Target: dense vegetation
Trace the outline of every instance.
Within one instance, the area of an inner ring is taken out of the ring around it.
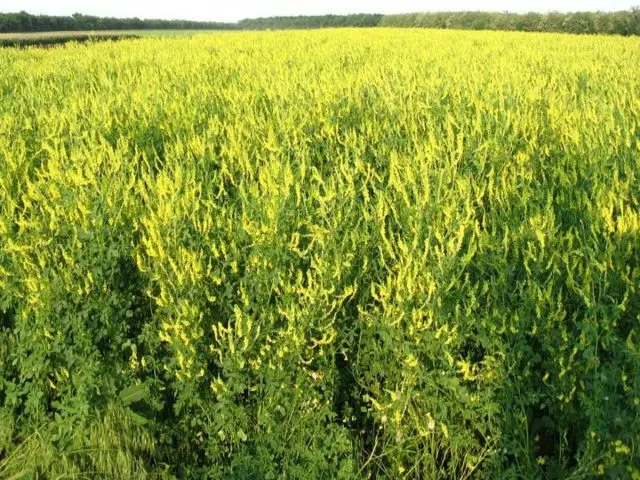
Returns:
[[[454,29],[492,30],[553,32],[592,34],[640,35],[640,9],[633,9],[628,11],[608,12],[550,13],[546,14],[534,13],[523,14],[484,12],[453,12],[415,13],[399,15],[389,15],[369,14],[279,17],[248,19],[235,23],[153,20],[102,18],[77,14],[71,17],[35,16],[24,12],[12,14],[0,14],[0,32],[63,31],[96,30],[157,29],[202,29],[215,30],[244,29],[298,29],[344,27],[374,27],[379,26]]]
[[[222,30],[235,29],[236,25],[231,23],[190,21],[180,20],[143,20],[136,18],[108,18],[84,15],[78,13],[71,16],[32,15],[25,12],[17,13],[0,13],[0,33],[68,31],[107,30],[159,30],[163,29],[182,30]]]
[[[176,39],[145,39],[43,50],[0,49],[0,338],[0,477],[77,478],[422,478],[639,478],[640,421],[640,41],[635,38],[379,29],[301,32],[249,32]]]
[[[387,15],[380,21],[380,26],[399,27],[415,27],[480,30],[495,30],[541,32],[558,32],[582,34],[599,34],[640,35],[640,10],[636,9],[631,11],[604,12],[548,13],[549,14],[533,13],[522,14],[506,13],[469,12],[429,13],[417,13],[401,15]]]
[[[369,15],[298,17],[276,17],[245,20],[238,23],[239,28],[254,29],[318,28],[351,26],[356,27],[374,27],[378,26],[478,30],[557,32],[589,34],[597,34],[640,35],[640,9],[626,11],[606,12],[550,13],[546,14],[536,13],[521,14],[486,12],[452,12],[414,13],[398,15]]]
[[[375,27],[380,24],[384,16],[379,14],[355,14],[353,15],[334,15],[312,16],[271,17],[250,19],[241,20],[238,24],[238,28],[251,30],[256,29],[298,29],[321,28],[348,27]]]
[[[24,48],[32,46],[45,47],[55,46],[71,42],[113,41],[126,39],[139,38],[139,35],[133,31],[110,31],[90,32],[86,31],[74,32],[51,32],[15,34],[0,34],[0,47],[20,47]]]

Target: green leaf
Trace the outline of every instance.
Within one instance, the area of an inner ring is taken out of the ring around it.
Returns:
[[[122,402],[123,402],[124,406],[128,406],[134,403],[144,400],[148,395],[148,388],[146,384],[138,384],[126,388],[120,392],[119,397]]]
[[[149,423],[148,419],[141,415],[131,411],[130,413],[134,423],[139,426],[143,426]]]

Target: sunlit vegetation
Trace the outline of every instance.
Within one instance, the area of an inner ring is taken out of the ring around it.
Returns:
[[[342,29],[310,32],[252,32],[69,45],[53,49],[0,49],[0,478],[345,478],[640,478],[640,395],[640,39],[524,33]]]

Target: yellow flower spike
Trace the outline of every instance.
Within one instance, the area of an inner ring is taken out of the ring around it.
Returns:
[[[419,362],[415,356],[411,354],[406,358],[404,362],[406,366],[410,368],[414,368],[418,367]]]

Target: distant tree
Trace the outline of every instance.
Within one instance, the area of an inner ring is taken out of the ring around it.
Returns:
[[[372,27],[381,26],[394,27],[433,28],[564,32],[586,34],[596,33],[626,35],[640,35],[640,8],[636,7],[628,11],[610,12],[588,12],[562,13],[554,12],[543,14],[533,12],[524,14],[477,12],[452,12],[412,13],[396,15],[365,14],[308,16],[292,16],[246,19],[236,23],[200,22],[177,20],[142,20],[138,18],[104,18],[75,13],[70,16],[31,15],[26,12],[0,14],[0,32],[25,32],[79,30],[173,29],[242,29],[246,30],[275,29],[303,29],[337,27]]]
[[[238,22],[238,27],[242,29],[300,29],[319,28],[342,27],[374,27],[379,25],[383,15],[375,14],[355,14],[351,15],[298,16],[294,17],[276,17],[249,19],[245,19]]]
[[[384,16],[380,21],[380,26],[443,28],[456,29],[538,31],[559,32],[586,34],[600,33],[605,34],[640,35],[640,7],[628,11],[612,12],[588,12],[566,13],[551,12],[546,14],[531,12],[526,14],[473,12],[426,13],[391,15]]]
[[[137,29],[233,29],[237,28],[236,24],[215,22],[200,22],[173,20],[141,20],[137,18],[126,18],[122,19],[91,16],[75,13],[70,16],[59,16],[31,15],[26,12],[22,11],[18,13],[0,13],[0,32],[30,32],[84,30],[114,30]]]

